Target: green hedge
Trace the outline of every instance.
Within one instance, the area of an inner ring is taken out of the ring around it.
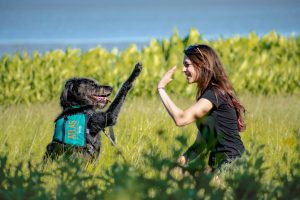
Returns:
[[[109,51],[99,46],[84,52],[78,49],[55,50],[42,55],[35,51],[31,56],[25,51],[11,55],[4,55],[0,61],[0,104],[5,105],[47,101],[58,97],[66,79],[76,76],[81,76],[94,78],[102,84],[108,84],[114,87],[116,91],[129,74],[134,65],[138,61],[142,61],[144,65],[143,71],[131,93],[134,96],[155,96],[157,82],[167,69],[174,65],[180,66],[175,76],[177,83],[168,85],[169,91],[192,96],[196,90],[187,86],[185,77],[180,73],[183,56],[183,50],[188,44],[204,43],[213,47],[218,53],[235,88],[239,93],[248,92],[256,94],[286,94],[299,93],[300,89],[300,38],[292,35],[288,37],[280,36],[275,32],[271,32],[261,37],[252,32],[246,37],[237,36],[230,38],[222,38],[212,41],[203,40],[200,34],[195,29],[191,29],[190,33],[182,39],[176,30],[169,39],[158,40],[154,39],[146,46],[139,50],[135,44],[130,45],[126,50],[120,52],[116,49]]]

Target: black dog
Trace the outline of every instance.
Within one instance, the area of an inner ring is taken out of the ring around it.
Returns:
[[[133,71],[129,77],[124,83],[113,101],[109,107],[105,112],[98,110],[105,107],[109,102],[108,97],[112,91],[112,87],[99,85],[93,80],[85,78],[74,78],[70,79],[66,82],[60,98],[60,104],[63,110],[61,114],[57,117],[56,122],[53,140],[47,147],[45,158],[49,157],[54,158],[62,154],[75,155],[81,154],[85,158],[90,158],[93,160],[98,159],[101,146],[101,138],[99,132],[104,130],[106,127],[115,125],[122,106],[128,91],[132,88],[134,80],[140,73],[142,69],[142,64],[138,62],[135,66]],[[69,144],[65,141],[73,141],[73,143]],[[79,142],[78,137],[83,140]],[[83,123],[79,121],[83,119]],[[85,135],[77,135],[81,133]]]

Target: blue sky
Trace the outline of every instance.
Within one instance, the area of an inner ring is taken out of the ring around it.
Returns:
[[[279,33],[288,35],[293,32],[299,35],[300,1],[292,0],[254,0],[250,1],[234,0],[212,0],[208,1],[194,0],[181,1],[175,0],[148,1],[132,0],[111,1],[107,0],[74,0],[70,1],[66,0],[0,0],[0,42],[4,43],[16,42],[14,41],[35,43],[44,42],[101,42],[146,41],[152,38],[161,38],[170,36],[175,28],[179,29],[180,33],[186,34],[191,27],[195,27],[208,38],[223,36],[228,36],[238,34],[247,34],[252,31],[263,34],[276,29]]]

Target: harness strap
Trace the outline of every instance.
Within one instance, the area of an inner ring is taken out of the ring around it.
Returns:
[[[103,131],[103,132],[108,139],[109,139],[111,143],[116,149],[118,154],[122,157],[126,164],[127,163],[128,163],[122,152],[117,146],[115,142],[110,136],[110,135],[107,134],[104,128]]]
[[[66,108],[65,107],[65,111],[69,110],[76,109],[83,107],[84,106],[71,106]]]
[[[94,143],[96,142],[95,138],[94,138],[90,135],[90,131],[86,126],[86,140],[90,142],[86,142],[86,146],[85,147],[89,153],[90,154],[93,156],[95,153],[95,149],[97,149],[97,145]],[[86,118],[87,123],[94,113],[92,110],[88,110],[87,109],[86,114],[87,120]]]
[[[114,143],[116,143],[115,138],[114,131],[112,126],[109,126],[109,135],[111,139],[112,139]]]
[[[67,116],[64,116],[64,119],[62,129],[62,144],[63,150],[64,152],[65,138],[65,127],[67,119],[68,119]]]
[[[95,139],[96,138],[94,138],[89,134],[87,132],[86,137],[86,138],[95,149],[96,149],[96,148],[95,141],[96,143]]]

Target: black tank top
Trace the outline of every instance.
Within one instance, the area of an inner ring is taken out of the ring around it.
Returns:
[[[236,156],[240,155],[244,150],[244,146],[239,133],[237,119],[237,114],[235,109],[227,103],[224,99],[219,97],[217,98],[212,89],[206,89],[199,99],[203,98],[208,100],[214,105],[210,112],[203,117],[197,120],[196,123],[198,129],[202,137],[205,141],[212,153],[225,153],[229,156]]]

